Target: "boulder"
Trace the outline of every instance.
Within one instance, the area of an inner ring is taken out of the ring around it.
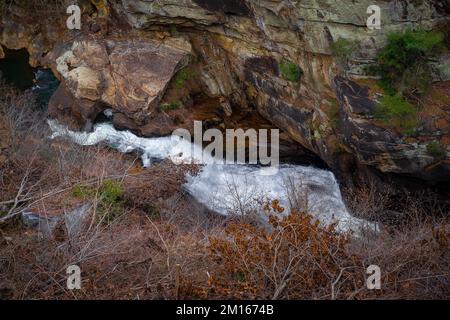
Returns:
[[[78,131],[88,129],[93,121],[102,110],[102,107],[95,102],[87,99],[77,99],[67,87],[65,83],[62,83],[58,88],[49,101],[48,112],[49,117],[53,118],[66,125],[72,130]]]
[[[62,79],[62,84],[70,93],[66,99],[74,98],[78,101],[83,101],[92,112],[79,112],[85,122],[93,121],[102,110],[101,108],[95,108],[91,106],[106,106],[134,121],[140,125],[145,123],[154,116],[169,83],[176,72],[189,63],[190,52],[151,40],[140,42],[136,40],[99,40],[87,39],[74,42],[70,49],[61,54],[56,60],[57,64],[56,68]],[[59,90],[56,96],[60,96],[67,90]]]

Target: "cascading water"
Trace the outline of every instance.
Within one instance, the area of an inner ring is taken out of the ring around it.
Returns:
[[[51,97],[56,90],[59,84],[59,82],[50,69],[37,69],[34,73],[34,84],[32,88],[33,93],[37,96],[39,105],[43,106],[47,105]]]
[[[303,195],[301,201],[304,208],[326,226],[336,221],[338,230],[343,231],[351,230],[358,233],[361,227],[375,229],[375,225],[350,215],[342,199],[338,184],[332,172],[311,167],[295,165],[281,165],[276,175],[260,175],[260,167],[242,164],[216,164],[204,164],[198,175],[187,177],[186,190],[198,201],[211,210],[226,215],[230,212],[244,214],[250,210],[254,212],[262,212],[262,200],[279,200],[282,206],[289,208],[294,198]],[[139,137],[128,131],[118,131],[109,123],[96,124],[92,133],[71,131],[51,119],[49,125],[53,132],[52,138],[65,137],[80,145],[93,145],[104,142],[125,153],[136,151],[142,155],[142,160],[145,167],[151,165],[151,159],[163,159],[168,158],[177,163],[193,160],[186,158],[187,153],[197,161],[202,151],[200,147],[189,142],[172,137],[150,138]],[[295,196],[287,190],[296,191]]]

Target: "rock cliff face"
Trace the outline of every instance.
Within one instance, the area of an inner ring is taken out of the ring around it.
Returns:
[[[420,125],[415,134],[406,136],[397,129],[374,120],[372,114],[380,94],[375,81],[363,73],[364,67],[373,63],[377,51],[385,45],[387,33],[420,26],[426,29],[448,30],[450,21],[450,3],[446,1],[421,1],[416,0],[378,1],[382,16],[381,30],[370,30],[366,27],[367,9],[374,2],[369,0],[349,1],[321,0],[156,0],[151,0],[94,1],[99,16],[84,14],[82,31],[69,31],[64,28],[64,16],[59,23],[44,23],[27,16],[18,7],[13,14],[1,17],[0,44],[9,49],[26,48],[30,54],[30,63],[35,66],[50,66],[62,82],[50,105],[50,115],[72,121],[79,127],[87,127],[106,108],[113,108],[116,123],[148,135],[164,133],[168,130],[154,129],[162,120],[161,112],[172,124],[181,122],[175,118],[188,116],[179,110],[161,111],[163,105],[174,105],[174,99],[182,109],[191,104],[200,93],[218,101],[225,114],[244,112],[257,112],[290,135],[295,140],[319,156],[331,167],[341,172],[351,172],[364,167],[376,172],[409,176],[432,182],[450,180],[449,142],[450,92],[449,56],[444,54],[434,64],[435,82],[429,108],[420,113]],[[353,55],[346,72],[341,71],[329,47],[340,38],[358,41],[359,47]],[[446,159],[437,159],[426,149],[431,140],[445,147]],[[299,77],[292,80],[280,66],[286,63],[297,68]],[[195,79],[194,85],[188,84],[190,78]],[[186,66],[194,72],[184,72]]]
[[[153,40],[148,40],[142,43],[132,40],[105,40],[85,39],[78,41],[74,41],[71,47],[56,59],[56,69],[66,87],[64,95],[81,102],[79,110],[83,120],[93,120],[103,107],[111,106],[116,111],[126,115],[136,126],[144,126],[147,120],[153,118],[170,81],[176,72],[189,63],[190,51],[184,51]],[[51,103],[50,113],[55,113],[67,107],[62,103],[55,104],[56,95]],[[53,109],[57,106],[57,111]]]

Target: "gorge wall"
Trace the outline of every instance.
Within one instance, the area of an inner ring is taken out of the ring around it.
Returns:
[[[66,17],[64,7],[58,16],[41,18],[20,5],[12,5],[0,19],[0,43],[6,50],[27,48],[32,66],[50,67],[62,83],[50,101],[49,114],[74,128],[88,130],[97,116],[106,109],[112,109],[115,125],[148,136],[169,134],[176,127],[189,126],[199,96],[215,100],[225,115],[256,112],[286,132],[303,146],[316,154],[338,173],[350,180],[352,176],[397,176],[413,178],[429,183],[450,181],[449,141],[450,97],[450,65],[448,51],[432,62],[434,73],[433,94],[428,97],[430,107],[419,112],[420,122],[414,134],[406,135],[397,128],[376,120],[372,115],[382,93],[375,80],[364,72],[365,67],[373,64],[377,51],[384,47],[389,32],[414,28],[449,30],[450,18],[450,3],[446,1],[399,0],[395,1],[275,0],[146,0],[97,1],[85,1],[82,30],[69,31],[65,26]],[[340,38],[359,42],[344,71],[329,47]],[[380,30],[369,30],[366,25],[368,6],[378,4],[382,11],[382,26]],[[446,156],[437,160],[426,147],[434,141],[445,148]],[[286,67],[295,74],[293,78],[286,74]],[[0,58],[5,54],[0,48]]]

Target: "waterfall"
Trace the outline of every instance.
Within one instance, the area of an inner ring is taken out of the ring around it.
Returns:
[[[375,225],[364,220],[353,217],[348,211],[343,201],[338,184],[332,172],[311,167],[296,165],[281,165],[276,175],[261,175],[259,167],[254,165],[236,164],[216,164],[203,165],[198,175],[188,175],[185,188],[199,203],[220,214],[227,215],[233,213],[245,214],[249,212],[258,213],[263,217],[262,202],[278,199],[287,212],[294,202],[325,225],[337,222],[337,229],[341,231],[354,231],[358,234],[361,227],[375,229]],[[74,132],[59,124],[53,120],[49,120],[49,125],[53,133],[51,138],[64,137],[80,145],[93,145],[104,142],[125,153],[136,151],[140,153],[144,166],[151,166],[151,159],[170,159],[176,163],[193,160],[185,158],[184,154],[194,155],[194,161],[198,161],[201,153],[201,147],[194,145],[187,141],[180,141],[173,137],[147,138],[139,137],[128,131],[118,131],[109,123],[95,124],[93,132]],[[185,152],[191,148],[195,148],[194,152]]]

